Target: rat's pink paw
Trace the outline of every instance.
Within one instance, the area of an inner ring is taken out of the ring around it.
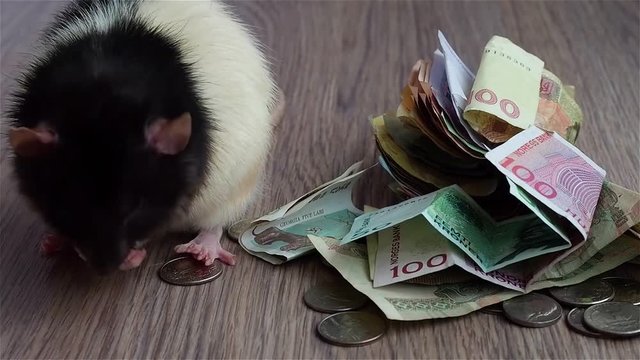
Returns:
[[[178,245],[173,249],[178,253],[188,253],[193,255],[198,260],[204,262],[204,265],[211,266],[217,258],[224,263],[232,266],[236,264],[235,255],[222,248],[220,244],[221,228],[217,227],[212,231],[204,231],[198,234],[198,236],[188,243]]]
[[[63,249],[66,243],[64,238],[55,234],[47,233],[43,237],[40,243],[40,252],[42,256],[48,257],[52,256]]]
[[[215,259],[219,259],[223,262],[229,265],[235,265],[235,255],[219,246],[217,247],[210,247],[206,245],[196,243],[194,239],[192,241],[186,244],[177,245],[174,250],[178,253],[188,253],[193,255],[197,260],[202,261],[208,266],[212,265]]]
[[[129,270],[138,267],[146,257],[146,249],[130,249],[129,253],[123,262],[119,267],[120,270]]]

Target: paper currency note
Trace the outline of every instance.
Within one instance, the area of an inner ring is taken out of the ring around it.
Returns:
[[[421,217],[416,217],[377,232],[376,253],[368,253],[371,261],[371,256],[375,258],[374,288],[400,282],[405,282],[426,275],[440,272],[455,266],[474,276],[507,288],[519,291],[524,291],[527,279],[522,272],[507,268],[486,273],[456,246],[431,226],[425,226],[425,219]]]
[[[421,231],[428,233],[432,227],[463,251],[481,267],[484,272],[489,272],[526,259],[568,248],[570,244],[559,236],[536,216],[532,215],[496,222],[455,184],[430,194],[410,199],[399,204],[361,215],[355,219],[351,231],[342,238],[341,243],[345,244],[374,232],[378,232],[414,218],[418,219]]]
[[[432,184],[437,187],[444,187],[456,183],[464,189],[468,193],[472,195],[482,196],[487,195],[493,192],[497,185],[497,179],[493,178],[477,178],[446,174],[436,169],[409,157],[405,151],[393,141],[384,124],[384,116],[379,116],[372,119],[372,124],[380,151],[390,157],[403,169],[413,177],[428,184]]]
[[[309,235],[310,240],[321,255],[355,288],[371,299],[381,310],[389,320],[409,321],[462,316],[487,306],[501,302],[522,294],[522,292],[510,290],[479,279],[471,281],[438,285],[430,285],[403,283],[398,283],[375,288],[369,277],[366,245],[354,243],[341,245],[334,239]],[[526,292],[557,286],[566,286],[575,284],[608,271],[640,253],[639,241],[624,235],[597,253],[576,270],[562,278],[547,279],[532,284]]]
[[[536,127],[532,127],[521,132],[502,145],[497,147],[486,154],[486,158],[511,180],[556,213],[565,218],[576,227],[584,239],[587,238],[606,172],[574,146],[555,133],[551,134]]]
[[[552,131],[557,133],[571,143],[575,142],[579,133],[582,120],[583,120],[582,110],[574,99],[573,88],[567,88],[556,75],[545,69],[542,73],[542,77],[540,85],[538,105],[534,124],[538,127],[548,131]]]
[[[264,260],[276,265],[302,256],[313,250],[313,246],[307,238],[307,234],[340,238],[349,231],[354,219],[363,212],[352,204],[352,190],[355,183],[369,168],[351,175],[334,182],[309,197],[304,206],[287,212],[285,216],[272,221],[253,223],[241,236],[239,242],[246,251]]]
[[[484,154],[487,151],[483,144],[481,137],[471,127],[467,122],[460,118],[452,100],[452,96],[450,91],[446,73],[446,63],[444,54],[439,50],[435,50],[433,58],[433,63],[430,70],[429,83],[438,103],[443,110],[447,118],[450,119],[455,128],[457,133],[464,138],[465,142],[470,149],[480,154]]]
[[[448,85],[452,100],[454,104],[457,115],[459,119],[463,119],[463,111],[467,101],[467,97],[470,92],[475,79],[475,76],[464,63],[457,54],[447,40],[442,32],[439,29],[438,36],[440,46],[444,55],[445,63],[445,68]]]
[[[525,51],[504,37],[493,36],[485,47],[477,75],[469,96],[469,101],[464,111],[464,119],[478,132],[493,143],[500,143],[504,142],[521,130],[533,126],[538,106],[538,98],[544,62],[532,54]],[[504,126],[495,126],[499,124]]]
[[[640,255],[640,240],[626,234],[623,234],[608,245],[582,261],[573,271],[566,273],[559,277],[552,277],[551,273],[549,276],[533,282],[527,286],[527,292],[555,286],[566,286],[576,284],[584,281],[594,276],[607,272]]]
[[[368,297],[378,306],[388,319],[409,321],[460,316],[465,315],[486,306],[498,303],[521,294],[487,282],[480,279],[462,283],[438,285],[433,286],[417,284],[398,283],[374,289],[372,282],[369,277],[367,252],[364,244],[352,243],[341,246],[335,239],[318,237],[313,235],[309,235],[310,240],[321,255],[356,289]]]
[[[618,185],[605,181],[602,188],[594,215],[592,225],[585,244],[564,256],[559,258],[548,267],[540,271],[535,275],[533,280],[540,278],[557,278],[565,276],[574,271],[590,258],[618,238],[635,224],[640,223],[640,193],[630,190]]]
[[[510,188],[510,193],[524,204],[546,224],[565,240],[570,243],[571,241],[573,226],[564,218],[552,211],[545,205],[535,198],[530,195],[511,180],[507,178]]]
[[[311,200],[311,196],[321,190],[336,182],[353,175],[362,169],[362,160],[350,166],[343,174],[342,174],[336,178],[329,181],[319,186],[300,197],[280,207],[257,219],[253,222],[266,221],[272,221],[281,218],[289,212],[298,210],[306,205]]]

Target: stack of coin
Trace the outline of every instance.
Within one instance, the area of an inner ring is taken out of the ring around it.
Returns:
[[[640,283],[632,279],[615,277],[606,277],[599,279],[593,279],[571,286],[551,288],[547,291],[551,297],[535,292],[513,298],[503,302],[501,307],[505,317],[512,322],[521,326],[530,327],[545,327],[555,324],[561,319],[563,312],[560,304],[574,308],[567,313],[566,321],[570,329],[584,335],[601,338],[608,337],[632,337],[640,335]],[[484,313],[501,314],[499,303],[480,309]]]
[[[321,338],[331,344],[345,346],[361,346],[372,342],[382,337],[387,329],[387,321],[380,316],[366,311],[354,311],[364,307],[369,301],[367,297],[353,288],[350,284],[341,281],[330,283],[321,283],[307,290],[304,296],[304,302],[310,308],[320,312],[333,314],[324,318],[317,326],[317,331]]]

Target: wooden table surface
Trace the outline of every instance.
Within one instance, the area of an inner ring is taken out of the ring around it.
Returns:
[[[269,190],[250,212],[254,215],[262,214],[333,178],[359,159],[375,160],[375,149],[367,117],[397,108],[401,89],[412,65],[420,57],[429,57],[437,45],[437,29],[443,30],[457,51],[473,70],[477,69],[483,47],[493,34],[505,36],[544,60],[547,67],[569,84],[575,84],[585,118],[578,145],[597,163],[606,169],[609,180],[639,191],[639,82],[640,6],[638,1],[597,2],[593,1],[458,2],[244,1],[233,3],[240,17],[250,24],[266,46],[288,103],[274,152],[268,164]],[[620,341],[593,339],[571,332],[563,322],[544,329],[520,328],[499,317],[480,313],[445,320],[414,322],[393,322],[385,338],[361,348],[344,348],[328,345],[319,339],[314,328],[324,315],[307,309],[301,300],[304,290],[317,282],[338,277],[314,255],[277,267],[244,253],[238,245],[223,238],[224,244],[238,255],[238,266],[226,269],[222,277],[202,287],[176,287],[160,282],[155,271],[172,254],[171,243],[157,244],[141,268],[107,278],[93,278],[78,260],[71,258],[45,260],[38,255],[38,241],[45,230],[42,223],[15,194],[6,151],[1,152],[0,274],[0,358],[13,358],[471,358],[640,358],[640,339]],[[1,1],[2,104],[18,67],[43,24],[61,2]],[[359,204],[383,205],[394,199],[386,188],[389,179],[380,172],[365,181],[358,193]]]

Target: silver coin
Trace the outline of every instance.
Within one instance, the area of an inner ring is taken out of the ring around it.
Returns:
[[[560,305],[554,300],[548,296],[536,293],[531,293],[507,300],[503,302],[503,309],[507,318],[514,323],[527,327],[544,327],[552,325],[561,319],[563,313]]]
[[[228,237],[233,240],[238,241],[238,240],[244,231],[248,229],[250,225],[253,220],[248,219],[244,219],[239,221],[238,221],[231,225],[227,230]]]
[[[602,279],[614,287],[615,294],[612,301],[619,302],[626,302],[631,303],[635,305],[640,305],[640,283],[632,279],[627,278],[615,277],[607,277]]]
[[[160,278],[166,282],[171,284],[184,286],[189,285],[198,285],[215,280],[222,274],[223,270],[221,265],[218,261],[214,261],[213,265],[207,266],[191,256],[182,256],[170,260],[161,267],[158,272]]]
[[[481,312],[494,315],[501,314],[504,312],[503,308],[502,303],[498,303],[491,305],[487,306],[480,309]]]
[[[585,308],[579,308],[579,307],[571,310],[567,315],[566,319],[567,323],[571,329],[577,332],[588,336],[601,338],[606,337],[604,334],[597,332],[592,331],[585,327],[583,319],[584,311],[585,313]]]
[[[358,309],[366,305],[369,299],[364,295],[356,290],[348,283],[339,282],[337,283],[325,283],[319,284],[307,290],[304,295],[304,302],[310,308],[320,312],[331,313]]]
[[[550,295],[563,304],[574,306],[587,306],[602,303],[613,299],[615,292],[613,287],[606,281],[599,279],[592,279],[578,284],[565,287],[560,287],[549,289]]]
[[[640,335],[640,307],[634,305],[630,303],[622,302],[608,302],[594,305],[586,309],[584,315],[584,322],[587,327],[595,331],[606,334],[620,336],[635,336]]]
[[[317,329],[320,336],[326,341],[334,345],[351,346],[358,346],[370,343],[382,337],[387,329],[387,322],[379,316],[371,313],[359,311],[352,311],[334,314],[326,317],[318,324]]]

